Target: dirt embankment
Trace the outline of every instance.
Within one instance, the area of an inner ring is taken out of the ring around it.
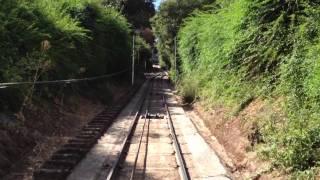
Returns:
[[[14,123],[0,124],[0,179],[11,180],[27,180],[32,179],[32,174],[35,169],[39,168],[44,161],[49,158],[52,153],[56,151],[59,147],[67,142],[71,137],[76,135],[81,128],[86,124],[97,114],[107,107],[107,104],[103,104],[96,98],[88,98],[78,95],[66,97],[62,101],[60,96],[50,101],[39,100],[26,108],[23,114],[19,114],[20,118],[15,120],[3,114],[2,119],[7,119],[6,122],[14,121]],[[109,105],[123,95],[130,89],[126,86],[119,87],[113,87],[109,89],[110,96],[113,100],[110,99]]]
[[[234,179],[285,179],[284,176],[275,171],[272,171],[270,163],[260,160],[254,147],[262,140],[260,132],[259,122],[258,121],[275,112],[276,110],[271,106],[261,100],[254,100],[237,115],[233,115],[232,110],[221,107],[217,107],[209,109],[203,108],[200,103],[196,103],[191,107],[187,107],[186,109],[191,118],[196,121],[203,121],[205,125],[209,130],[211,134],[211,140],[214,139],[218,142],[212,142],[212,146],[225,164],[230,170],[233,175]]]

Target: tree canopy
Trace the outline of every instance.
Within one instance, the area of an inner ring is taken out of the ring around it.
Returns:
[[[173,63],[172,62],[174,58],[174,40],[177,35],[179,29],[184,19],[190,15],[195,9],[199,8],[203,8],[203,5],[210,4],[215,0],[196,0],[198,1],[192,0],[165,0],[160,6],[158,11],[152,21],[153,27],[154,32],[158,40],[157,46],[159,53],[159,57],[162,64],[170,68]]]

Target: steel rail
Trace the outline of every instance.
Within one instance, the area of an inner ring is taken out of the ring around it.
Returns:
[[[126,149],[127,144],[132,136],[136,125],[140,117],[140,113],[144,104],[145,100],[146,100],[146,96],[142,96],[144,97],[140,99],[138,107],[139,107],[130,126],[129,131],[129,132],[126,137],[121,146],[121,150],[118,154],[115,163],[114,162],[110,170],[106,179],[106,180],[110,180],[114,178],[114,176],[116,173],[116,169],[118,168],[120,161],[123,157],[124,153]],[[150,91],[150,88],[147,88],[144,92],[143,94]]]
[[[144,121],[142,132],[140,136],[139,141],[138,149],[136,154],[134,163],[131,174],[130,179],[131,180],[133,180],[135,175],[137,163],[139,156],[140,151],[143,137],[144,136],[145,128],[146,125],[148,120],[147,121],[148,117],[148,111],[147,109],[145,114]]]
[[[140,113],[147,97],[148,96],[144,95],[141,99],[139,104],[139,108],[135,115],[134,119],[130,126],[129,131],[129,132],[126,137],[121,146],[121,150],[118,154],[116,160],[113,164],[106,178],[106,180],[112,180],[115,176],[116,172],[120,162],[123,157],[125,153],[126,147],[130,141],[130,140],[134,133],[135,128],[140,117],[141,116]],[[143,94],[149,94],[151,88],[149,86],[146,91]],[[151,77],[151,81],[159,75],[158,74],[153,77]],[[150,83],[149,81],[148,83]],[[152,81],[151,83],[153,83]],[[146,115],[145,117],[147,117]]]
[[[136,93],[140,86],[136,86],[125,95],[124,95],[115,103],[113,107],[108,107],[103,111],[99,113],[89,122],[73,137],[64,145],[54,152],[51,157],[42,164],[33,174],[33,179],[41,180],[58,179],[67,179],[75,168],[91,149],[98,143],[98,139],[102,137],[111,126],[114,121],[118,116],[125,106],[129,101]],[[106,160],[103,165],[102,169],[109,168],[109,165]],[[130,116],[133,116],[137,108],[135,108],[130,112]],[[137,105],[140,99],[142,99],[141,95],[137,97]],[[146,91],[146,83],[141,91]],[[97,179],[97,173],[92,179]]]
[[[167,114],[167,118],[170,130],[170,132],[173,142],[173,144],[175,151],[176,158],[178,162],[177,162],[179,166],[179,169],[181,177],[182,180],[190,180],[190,177],[188,171],[186,167],[185,160],[184,160],[177,136],[175,132],[175,130],[171,116],[167,103],[166,98],[164,93],[163,95],[163,100],[165,108]]]
[[[149,129],[150,120],[149,115],[149,111],[151,96],[149,92],[148,94],[149,98],[146,108],[146,110],[144,118],[144,122],[142,132],[140,136],[138,148],[135,159],[131,174],[130,179],[131,180],[133,180],[135,175],[137,163],[139,156],[142,142],[145,131],[145,130],[146,123]],[[154,87],[154,82],[152,82],[151,89],[152,87],[152,91]],[[156,75],[155,78],[157,77]]]
[[[143,171],[143,176],[144,178],[146,174],[147,164],[148,152],[149,146],[148,148],[149,144],[149,140],[150,126],[150,118],[148,121],[147,127],[146,142],[146,146],[144,158]]]

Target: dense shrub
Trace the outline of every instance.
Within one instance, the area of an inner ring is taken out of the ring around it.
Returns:
[[[24,81],[45,80],[77,78],[98,75],[119,71],[130,67],[131,46],[131,42],[129,25],[125,17],[111,7],[103,7],[100,1],[88,0],[22,0],[1,0],[0,15],[0,82]],[[3,90],[1,92],[1,100],[3,104],[10,104],[9,102],[20,101],[24,94],[28,94],[27,87],[23,88],[17,87],[12,96],[6,96]],[[2,110],[9,110],[16,109],[17,105],[10,107],[6,107]],[[7,99],[11,97],[15,99]]]
[[[146,42],[142,37],[138,36],[137,36],[135,40],[135,47],[136,53],[135,53],[137,61],[137,65],[144,68],[144,69],[149,68],[150,68],[150,60],[152,56],[152,50],[150,44],[146,43]]]
[[[285,120],[280,120],[276,122],[261,122],[263,126],[263,136],[266,143],[262,152],[269,158],[273,160],[274,164],[285,169],[290,169],[298,172],[303,171],[301,178],[310,173],[310,169],[317,167],[320,161],[319,155],[320,141],[320,121],[319,110],[320,104],[319,91],[320,87],[319,50],[319,26],[320,2],[316,0],[303,0],[299,1],[293,0],[282,1],[272,0],[237,0],[227,1],[223,0],[212,6],[211,10],[194,12],[193,16],[187,19],[179,32],[179,55],[182,63],[181,88],[186,90],[190,81],[196,82],[196,94],[205,102],[210,105],[217,103],[229,106],[238,106],[245,99],[249,97],[259,97],[266,98],[281,97],[284,103]]]
[[[222,4],[227,7],[227,8],[205,12],[197,12],[194,17],[187,18],[184,25],[180,30],[179,35],[179,53],[182,63],[182,83],[191,79],[197,83],[198,90],[197,91],[200,97],[209,101],[216,101],[224,96],[223,103],[227,100],[234,101],[243,97],[247,89],[241,84],[242,89],[238,88],[241,82],[239,81],[240,75],[234,72],[230,69],[225,68],[230,62],[228,55],[234,47],[234,43],[242,37],[238,33],[238,29],[244,17],[248,4],[246,0],[243,0],[235,2]]]
[[[169,0],[162,2],[159,9],[152,21],[153,25],[153,28],[158,39],[157,46],[159,52],[159,56],[161,63],[169,68],[173,67],[175,57],[174,56],[174,40],[180,27],[182,23],[184,18],[188,17],[192,11],[198,8],[202,7],[202,5],[208,4],[215,0]],[[174,71],[171,72],[174,73]]]

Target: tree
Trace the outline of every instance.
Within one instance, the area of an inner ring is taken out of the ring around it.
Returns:
[[[184,19],[190,15],[195,9],[200,8],[207,4],[214,2],[214,0],[165,0],[160,6],[160,8],[155,17],[153,18],[152,23],[155,34],[158,40],[157,45],[159,52],[160,61],[170,68],[174,57],[174,40],[181,25]]]
[[[122,12],[133,26],[133,28],[139,29],[148,27],[149,28],[151,27],[150,23],[150,19],[155,15],[155,8],[153,2],[155,0],[104,0],[103,3],[106,6],[110,6]]]
[[[149,27],[151,27],[150,22],[150,18],[152,18],[155,14],[155,8],[153,2],[153,0],[124,0],[122,9],[123,9],[123,12],[128,19],[131,24],[136,28]]]

